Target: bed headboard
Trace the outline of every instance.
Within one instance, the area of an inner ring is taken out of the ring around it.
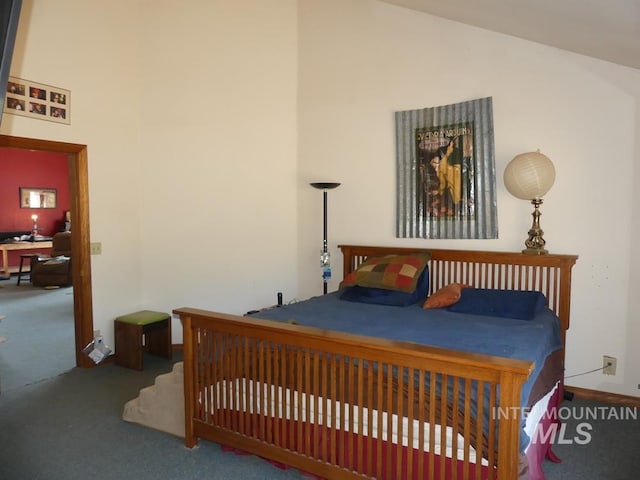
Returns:
[[[429,270],[430,280],[429,290],[431,294],[448,283],[459,282],[479,288],[518,290],[535,290],[543,292],[549,301],[549,308],[555,312],[562,324],[562,339],[564,344],[566,330],[569,328],[571,292],[571,270],[577,259],[578,255],[559,255],[555,254],[531,255],[521,253],[399,247],[339,245],[343,255],[343,272],[345,276],[356,268],[369,257],[420,252],[430,252]]]

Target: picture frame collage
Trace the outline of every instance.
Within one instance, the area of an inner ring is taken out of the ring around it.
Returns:
[[[70,124],[70,91],[60,88],[14,77],[9,77],[7,85],[6,96],[3,113],[6,113],[66,124]]]

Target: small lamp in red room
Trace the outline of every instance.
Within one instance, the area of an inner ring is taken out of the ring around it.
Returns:
[[[38,215],[34,214],[30,216],[32,217],[31,218],[33,223],[32,230],[32,236],[35,237],[38,235],[38,226],[37,222],[38,218]]]

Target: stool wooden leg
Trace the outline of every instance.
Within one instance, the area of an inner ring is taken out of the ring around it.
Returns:
[[[146,326],[144,331],[145,333],[147,351],[151,354],[165,357],[169,359],[172,359],[171,338],[171,318]]]
[[[115,331],[115,363],[118,365],[138,370],[143,370],[143,365],[142,338],[143,332],[142,326],[122,322],[114,321]]]

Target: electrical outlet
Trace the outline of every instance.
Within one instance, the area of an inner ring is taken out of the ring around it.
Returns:
[[[90,245],[90,254],[93,255],[101,255],[102,251],[102,246],[100,242],[92,242]]]
[[[608,375],[615,375],[616,373],[616,362],[617,362],[616,358],[604,355],[603,358],[603,374]]]

